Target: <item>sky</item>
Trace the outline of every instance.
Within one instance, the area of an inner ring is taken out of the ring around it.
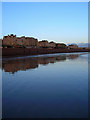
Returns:
[[[3,2],[89,2],[89,0],[0,0]]]
[[[37,38],[40,42],[40,40],[45,40],[57,42],[66,43],[66,44],[71,43],[77,43],[88,42],[88,2],[3,2],[2,5],[2,37],[5,35],[11,34],[15,34],[18,36],[28,36]]]

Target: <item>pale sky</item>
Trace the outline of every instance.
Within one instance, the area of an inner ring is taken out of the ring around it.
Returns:
[[[18,36],[23,36],[21,35],[27,36],[34,37],[38,39],[39,40],[45,40],[59,42],[69,43],[73,43],[88,42],[88,2],[19,2],[3,2],[2,5],[2,37],[5,35],[11,34],[15,34]]]

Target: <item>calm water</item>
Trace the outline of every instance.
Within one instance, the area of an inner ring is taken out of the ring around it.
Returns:
[[[3,58],[2,73],[3,80],[2,81],[2,99],[2,108],[3,118],[19,118],[17,117],[24,118],[30,118],[34,117],[39,118],[48,118],[77,117],[75,118],[82,117],[88,117],[88,53],[69,53],[65,54],[60,54],[42,55],[30,57],[7,58]]]

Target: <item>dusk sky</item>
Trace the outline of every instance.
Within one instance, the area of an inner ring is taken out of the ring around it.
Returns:
[[[15,34],[18,36],[28,36],[38,38],[39,42],[41,40],[45,40],[58,42],[69,43],[75,43],[88,42],[88,2],[75,2],[77,3],[71,2],[44,2],[46,3],[42,2],[19,2],[6,2],[8,3],[3,2],[2,5],[2,37],[5,35],[11,34]]]

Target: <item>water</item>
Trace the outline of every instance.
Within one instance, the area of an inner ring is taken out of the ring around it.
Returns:
[[[2,73],[2,103],[2,114],[3,118],[66,118],[87,118],[88,116],[88,53],[67,53],[62,54],[41,55],[34,56],[22,57],[7,58],[3,58]]]

